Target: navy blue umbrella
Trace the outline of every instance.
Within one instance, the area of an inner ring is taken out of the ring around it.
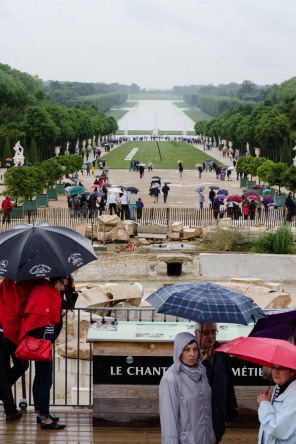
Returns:
[[[209,189],[215,190],[219,190],[221,188],[217,186],[209,186]]]
[[[241,291],[210,283],[181,282],[177,284],[163,287],[158,290],[146,299],[158,312],[180,317],[202,323],[214,323],[218,322],[233,323],[247,325],[265,316],[260,307],[256,306],[252,299],[243,295]]]
[[[0,234],[0,276],[16,281],[49,277],[67,276],[81,267],[97,259],[90,240],[73,230],[67,228],[56,226],[51,226],[43,222],[34,226],[30,224],[20,224],[13,228]]]

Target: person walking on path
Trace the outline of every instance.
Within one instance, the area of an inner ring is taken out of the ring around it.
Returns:
[[[153,189],[154,203],[158,202],[158,197],[160,193],[160,188],[157,186],[156,185]]]
[[[216,194],[214,190],[212,188],[209,193],[209,199],[211,202],[211,206],[213,209],[213,203],[215,199]]]
[[[143,176],[144,178],[144,171],[145,169],[143,165],[140,165],[139,168],[140,180]]]
[[[205,323],[203,324],[195,323],[195,335],[200,345],[204,357],[202,362],[206,370],[209,383],[212,389],[212,417],[213,427],[216,438],[216,444],[220,443],[225,432],[225,427],[229,427],[234,420],[238,413],[238,407],[233,383],[232,372],[232,368],[230,356],[224,353],[214,351],[221,345],[216,341],[217,327],[216,323]]]
[[[71,205],[73,217],[75,220],[79,215],[79,211],[81,202],[80,201],[77,196],[78,195],[75,195],[71,197]]]
[[[162,191],[164,199],[164,203],[168,202],[167,201],[168,195],[168,193],[170,189],[166,183],[162,188]]]
[[[10,223],[10,217],[12,210],[12,204],[9,195],[6,195],[5,198],[2,203],[3,214],[2,223],[4,224],[7,217],[7,223]]]
[[[183,166],[182,161],[178,161],[178,166],[180,177],[182,177],[183,173]]]
[[[159,405],[161,428],[162,444],[179,444],[183,443],[202,444],[215,444],[216,440],[212,425],[211,391],[206,374],[206,370],[202,363],[197,339],[191,334],[187,332],[182,332],[175,337],[174,346],[173,363],[165,373],[160,381],[159,390]]]
[[[205,201],[205,197],[203,193],[201,191],[199,194],[199,199],[200,209],[202,209]]]

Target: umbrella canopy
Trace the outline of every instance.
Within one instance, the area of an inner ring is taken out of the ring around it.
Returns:
[[[85,162],[84,165],[91,165],[93,163],[89,162]]]
[[[12,159],[10,158],[6,158],[6,161],[12,161]]]
[[[74,182],[70,179],[65,178],[61,180],[63,183],[76,183]]]
[[[224,194],[222,195],[228,196],[229,192],[228,191],[224,189],[220,189],[219,192],[219,194]]]
[[[226,206],[228,208],[232,208],[240,206],[238,205],[240,204],[234,201],[229,202]]]
[[[223,195],[225,194],[220,194],[220,190],[218,195],[216,195],[216,199],[223,200],[225,200],[227,196]]]
[[[152,179],[162,180],[161,179],[159,176],[152,176]]]
[[[267,193],[271,192],[271,189],[265,189],[261,192],[263,193]]]
[[[134,187],[128,187],[124,190],[129,191],[133,193],[138,193],[140,190],[138,188]]]
[[[72,188],[68,191],[67,191],[70,196],[72,196],[77,195],[82,193],[87,190],[82,186],[76,186],[74,187],[70,187]]]
[[[209,189],[215,190],[219,190],[221,188],[217,186],[209,186]]]
[[[251,188],[256,190],[259,189],[263,189],[263,187],[259,185],[255,184],[256,185],[251,186]]]
[[[28,166],[30,166],[28,167],[32,166],[32,163],[29,162],[25,165]]]
[[[102,187],[106,187],[107,188],[113,186],[109,183],[107,182],[103,182],[105,183],[102,183]]]
[[[100,175],[96,175],[95,178],[101,179],[104,178]]]
[[[275,313],[266,313],[266,318],[258,320],[255,326],[249,335],[253,337],[259,337],[279,339],[287,340],[296,333],[294,333],[296,323],[296,310],[292,309],[285,312]]]
[[[226,169],[231,170],[235,169],[234,168],[234,166],[230,166]]]
[[[241,291],[210,283],[181,282],[177,284],[163,287],[158,290],[146,299],[158,312],[178,316],[198,322],[202,323],[221,322],[242,324],[246,325],[251,322],[261,318],[265,316],[263,312],[259,307],[255,305],[253,300],[243,295]]]
[[[259,193],[254,190],[248,190],[243,193],[243,197],[248,197],[250,195],[254,195],[252,196],[257,195],[259,198]]]
[[[196,164],[195,167],[198,168],[203,166],[200,164]]]
[[[264,206],[266,206],[274,202],[273,198],[271,196],[268,196],[264,197],[262,201]]]
[[[46,223],[40,223],[34,226],[30,224],[22,224],[18,225],[11,230],[4,232],[0,234],[0,275],[15,281],[34,279],[44,277],[67,276],[79,268],[97,259],[90,240],[73,230],[67,228],[56,226],[51,226]]]
[[[245,360],[268,367],[274,364],[294,369],[296,370],[296,347],[286,341],[278,339],[251,337],[239,337],[217,348],[216,351],[225,352],[237,358]]]
[[[94,185],[90,186],[90,188],[98,188],[101,186],[97,184],[92,184]]]
[[[242,198],[241,196],[237,195],[231,195],[227,197],[227,202],[234,202],[241,203],[243,199]]]
[[[138,166],[145,166],[147,165],[143,163],[139,163]]]
[[[163,184],[167,185],[172,183],[169,181],[163,181]]]
[[[108,191],[108,192],[113,193],[122,193],[122,190],[119,188],[111,187],[113,188],[109,188]]]
[[[96,191],[92,193],[91,192],[91,196],[100,197],[104,197],[105,195],[106,194],[102,192],[98,192]]]
[[[255,195],[248,195],[247,199],[250,200],[261,202],[261,198],[259,196]]]
[[[80,195],[83,196],[88,196],[92,193],[88,192],[84,192]]]
[[[199,192],[199,193],[203,191],[205,188],[204,186],[200,186],[196,188],[195,191],[195,192]]]

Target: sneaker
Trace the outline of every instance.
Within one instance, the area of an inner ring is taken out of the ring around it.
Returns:
[[[6,421],[15,421],[21,418],[22,416],[22,411],[21,411],[17,409],[16,410],[14,413],[7,415],[6,416]]]
[[[65,428],[66,426],[63,424],[58,424],[57,422],[53,421],[52,422],[48,424],[43,422],[40,423],[41,429],[42,430],[60,430]]]

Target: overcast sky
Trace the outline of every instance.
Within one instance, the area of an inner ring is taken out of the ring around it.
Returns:
[[[82,0],[0,0],[0,62],[33,75],[37,75],[44,80],[54,80],[136,84],[146,88],[170,88],[177,85],[241,82],[247,78],[258,84],[280,83],[296,75],[295,40],[296,0]]]

